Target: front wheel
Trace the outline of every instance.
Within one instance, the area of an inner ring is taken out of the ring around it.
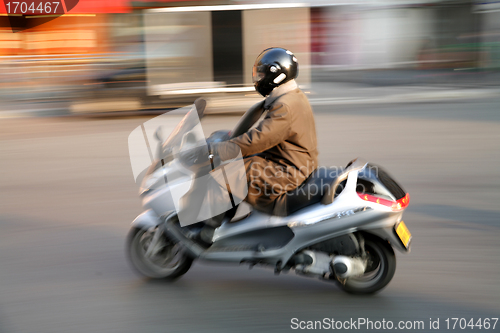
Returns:
[[[135,269],[141,274],[147,277],[157,279],[165,279],[172,280],[186,273],[189,269],[193,261],[182,249],[181,245],[170,240],[162,234],[158,227],[148,229],[136,228],[132,228],[129,233],[127,239],[126,251],[130,262]]]
[[[379,238],[366,238],[364,242],[368,262],[366,270],[364,274],[360,276],[348,278],[344,280],[337,280],[338,285],[346,292],[354,294],[369,294],[377,292],[386,286],[394,276],[396,267],[396,260],[394,252],[391,246],[385,241]]]

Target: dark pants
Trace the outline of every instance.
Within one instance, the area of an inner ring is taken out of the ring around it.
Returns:
[[[277,163],[258,155],[255,155],[244,158],[244,164],[246,175],[246,179],[248,186],[248,195],[244,198],[233,198],[235,202],[239,202],[243,199],[256,209],[267,213],[272,214],[274,208],[275,200],[281,195],[294,189],[300,185],[306,178],[302,173],[292,167]],[[223,181],[217,186],[217,182],[211,178],[203,180],[201,178],[194,181],[193,186],[184,198],[183,211],[179,212],[179,217],[185,221],[197,221],[196,219],[200,210],[206,195],[210,195],[215,199],[222,196],[222,193],[229,190]],[[237,206],[214,216],[202,222],[213,227],[219,227],[225,218],[232,218],[235,214]],[[243,191],[239,190],[229,194],[240,193]],[[211,190],[210,194],[206,193]]]
[[[244,162],[248,185],[248,194],[245,200],[256,209],[272,214],[275,201],[279,196],[296,188],[307,178],[295,168],[274,162],[258,155],[245,157]]]

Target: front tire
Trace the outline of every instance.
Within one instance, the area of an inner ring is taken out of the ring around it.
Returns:
[[[187,272],[191,266],[193,261],[182,249],[181,245],[172,241],[163,235],[160,237],[159,242],[155,250],[147,256],[147,252],[154,235],[157,231],[158,227],[144,229],[135,227],[130,230],[127,238],[126,251],[129,261],[134,269],[144,276],[155,279],[159,279],[174,280]]]
[[[372,237],[370,238],[365,238],[365,251],[368,257],[368,264],[365,273],[361,276],[348,278],[343,281],[338,279],[337,282],[341,289],[349,293],[356,294],[371,294],[379,291],[389,283],[395,274],[396,264],[396,260],[394,252],[389,243],[379,238]]]

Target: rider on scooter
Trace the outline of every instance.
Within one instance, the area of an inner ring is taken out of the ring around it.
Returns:
[[[298,75],[298,60],[291,51],[281,48],[270,48],[263,51],[257,58],[253,68],[253,80],[256,91],[266,98],[263,105],[266,115],[257,126],[238,136],[225,141],[209,143],[211,153],[224,161],[237,157],[240,151],[243,157],[248,187],[248,193],[245,200],[254,208],[272,215],[275,211],[275,202],[279,197],[301,185],[318,166],[317,138],[313,113],[307,97],[298,87],[295,79]],[[214,229],[220,226],[224,219],[234,216],[235,209],[230,213],[224,213],[204,221],[190,225],[186,230],[191,237],[210,243]],[[202,157],[204,149],[192,149],[184,158],[194,164]],[[185,219],[193,220],[198,211],[188,208],[182,212]],[[204,185],[198,182],[190,191],[197,193]],[[190,205],[195,201],[189,196]]]
[[[317,139],[313,113],[306,95],[299,89],[295,79],[298,75],[298,61],[292,52],[282,48],[270,48],[263,51],[257,58],[253,68],[253,80],[255,88],[262,96],[266,97],[263,108],[268,111],[263,120],[254,128],[239,136],[223,142],[210,144],[211,151],[223,160],[233,158],[240,150],[244,158],[244,162],[248,184],[248,194],[245,200],[256,209],[272,214],[274,209],[274,203],[277,198],[285,193],[294,189],[304,182],[317,167],[318,161]],[[211,221],[212,227],[217,227],[219,222]]]

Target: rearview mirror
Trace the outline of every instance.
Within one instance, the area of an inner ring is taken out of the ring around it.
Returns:
[[[194,103],[194,104],[196,107],[199,119],[201,119],[203,116],[207,105],[207,101],[203,98],[199,97],[201,98],[196,99]]]
[[[164,140],[162,134],[161,126],[159,126],[156,130],[154,134],[155,139],[156,139],[161,143],[163,143]]]

